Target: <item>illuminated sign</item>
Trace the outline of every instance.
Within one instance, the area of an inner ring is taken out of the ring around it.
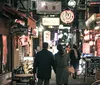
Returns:
[[[55,26],[56,26],[60,24],[60,19],[58,18],[42,18],[42,24],[46,26],[50,25],[49,26],[51,25],[52,27],[52,25]]]
[[[37,3],[37,13],[41,14],[45,14],[43,13],[48,14],[56,14],[61,13],[61,1],[44,1],[38,0]]]
[[[62,22],[66,24],[69,23],[73,22],[74,18],[74,13],[70,10],[66,10],[62,12],[60,16]]]
[[[82,52],[85,53],[90,53],[90,47],[89,43],[83,43]]]
[[[44,42],[48,42],[49,43],[51,39],[51,32],[49,31],[44,31]]]

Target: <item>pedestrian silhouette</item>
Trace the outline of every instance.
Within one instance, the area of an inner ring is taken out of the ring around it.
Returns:
[[[43,85],[44,82],[44,85],[49,85],[49,81],[51,78],[51,74],[52,66],[55,72],[55,68],[54,57],[52,53],[53,52],[48,51],[48,43],[44,42],[43,45],[43,49],[37,53],[34,60],[33,68],[33,72],[34,76],[36,73],[37,75],[38,80],[37,85]]]
[[[56,81],[57,85],[64,85],[62,84],[67,85],[68,85],[68,81],[69,73],[67,68],[68,66],[69,59],[69,55],[66,51],[65,53],[63,47],[60,43],[57,47],[58,51],[55,55],[55,59],[56,71]]]

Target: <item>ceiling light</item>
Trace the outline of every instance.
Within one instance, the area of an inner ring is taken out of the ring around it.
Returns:
[[[68,6],[73,7],[73,9],[76,5],[76,1],[75,0],[71,0],[68,2]]]

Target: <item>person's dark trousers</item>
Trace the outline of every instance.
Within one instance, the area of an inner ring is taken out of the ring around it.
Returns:
[[[49,85],[49,80],[38,79],[37,85],[45,85]],[[44,83],[45,84],[43,84],[43,83]]]
[[[77,60],[76,64],[73,64],[74,70],[75,68],[75,73],[73,74],[73,78],[76,79],[77,77],[77,71],[79,67],[79,61]]]

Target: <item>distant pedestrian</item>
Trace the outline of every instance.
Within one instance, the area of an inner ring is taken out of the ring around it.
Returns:
[[[71,65],[74,67],[75,71],[75,72],[73,76],[74,79],[76,79],[78,67],[79,67],[80,54],[80,53],[76,45],[74,44],[73,43],[73,47],[70,51],[70,65]]]
[[[63,47],[60,43],[57,47],[58,51],[55,55],[55,59],[56,71],[56,81],[57,85],[68,85],[69,72],[68,71],[67,67],[69,64],[68,65],[69,61],[69,55],[66,51],[65,53]]]
[[[69,53],[70,51],[70,46],[68,44],[65,48],[65,52]]]
[[[43,85],[44,82],[44,85],[49,85],[49,81],[51,77],[51,71],[53,66],[54,72],[55,70],[54,57],[52,53],[49,51],[48,50],[48,43],[43,43],[43,49],[37,53],[35,58],[34,61],[33,68],[33,72],[34,76],[36,73],[37,75],[38,80],[37,85]]]

